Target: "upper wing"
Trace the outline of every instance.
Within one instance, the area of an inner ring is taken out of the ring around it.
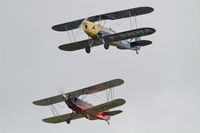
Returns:
[[[78,42],[74,42],[69,44],[64,44],[59,46],[59,49],[66,51],[73,51],[86,48],[88,45],[90,41],[91,43],[92,39],[86,39],[88,40],[83,40]],[[101,44],[102,43],[98,40],[95,40],[93,44],[93,46],[97,46]]]
[[[153,34],[156,30],[152,28],[138,28],[140,29],[136,29],[123,32],[109,35],[103,37],[105,42],[113,42],[129,39],[139,37]]]
[[[121,79],[115,79],[113,80],[112,80],[102,83],[88,87],[75,91],[71,92],[65,94],[67,95],[71,95],[75,97],[79,97],[80,95],[89,94],[95,93],[101,91],[118,86],[124,83],[125,82]],[[42,100],[34,101],[33,104],[43,106],[49,105],[64,101],[63,97],[60,95],[56,95],[58,96],[55,96],[43,99]]]
[[[151,7],[136,7],[138,8],[133,8],[119,11],[108,13],[94,16],[90,17],[89,18],[90,21],[99,21],[99,19],[102,20],[107,20],[105,19],[112,20],[113,20],[125,18],[135,16],[141,15],[153,12],[155,10]]]
[[[68,113],[70,114],[66,114],[53,117],[43,119],[42,121],[46,122],[47,123],[59,123],[64,122],[68,120],[70,120],[79,119],[84,117],[84,115],[79,113]]]
[[[85,110],[85,112],[91,115],[94,115],[101,112],[106,111],[108,110],[122,105],[125,104],[126,101],[123,99],[115,99],[117,100],[113,100],[109,102],[95,106],[89,109]]]
[[[120,19],[128,17],[136,16],[149,13],[153,12],[154,9],[151,7],[140,7],[136,8],[133,8],[125,10],[118,11],[110,13],[103,14],[89,17],[88,20],[91,21],[95,22],[96,21],[109,19],[107,20],[113,20]],[[69,22],[61,24],[56,25],[52,27],[53,30],[58,31],[65,31],[72,30],[78,28],[84,19],[80,19],[78,20]]]

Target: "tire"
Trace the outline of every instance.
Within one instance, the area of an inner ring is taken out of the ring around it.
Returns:
[[[91,51],[91,49],[88,45],[85,49],[86,53],[90,53]]]
[[[109,49],[109,44],[106,43],[105,42],[104,47],[106,50]]]
[[[68,123],[66,124],[70,124],[71,121],[69,120],[65,121]]]

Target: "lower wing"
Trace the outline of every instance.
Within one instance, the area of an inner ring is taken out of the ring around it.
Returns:
[[[77,42],[72,42],[74,43],[60,45],[59,48],[60,50],[69,51],[73,51],[83,49],[85,48],[90,44],[88,43],[93,41],[93,39],[86,39],[88,40],[84,40]],[[102,44],[101,41],[97,40],[94,40],[93,44],[91,45],[93,46],[97,46]]]
[[[53,117],[43,119],[42,121],[43,121],[47,123],[59,123],[64,122],[68,120],[80,119],[81,118],[86,117],[82,114],[78,113],[68,113],[70,114],[66,114]]]
[[[104,36],[102,36],[102,37],[105,42],[106,43],[110,43],[119,41],[129,39],[135,38],[143,36],[145,36],[153,34],[156,30],[152,28],[138,28],[140,29],[136,29],[123,32],[112,34]],[[89,44],[89,42],[95,41],[92,44],[92,46],[98,46],[102,44],[102,40],[101,42],[98,38],[95,39],[94,40],[92,39],[82,40],[82,41],[70,43],[71,44],[64,44],[59,46],[59,49],[66,51],[73,51],[82,49],[86,48]]]
[[[95,106],[86,110],[84,110],[84,114],[85,113],[94,117],[95,117],[95,115],[101,112],[109,110],[109,109],[117,107],[122,105],[125,104],[125,100],[123,99],[117,99],[106,103]],[[59,123],[64,122],[68,120],[80,119],[81,118],[85,117],[85,115],[80,113],[69,113],[71,114],[66,114],[53,117],[43,119],[44,122],[51,123]],[[121,111],[115,111],[117,112],[112,111],[114,112],[107,112],[110,116],[115,115],[119,113],[121,113]]]

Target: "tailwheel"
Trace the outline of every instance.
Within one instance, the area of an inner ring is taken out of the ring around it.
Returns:
[[[109,49],[109,44],[107,43],[105,43],[104,46],[105,49]]]
[[[70,124],[71,120],[66,120],[67,124]]]
[[[137,52],[136,50],[136,54],[139,54],[138,50]]]
[[[108,125],[110,125],[109,121],[106,121]]]
[[[89,47],[88,45],[85,49],[86,53],[90,53],[91,51],[90,45]]]

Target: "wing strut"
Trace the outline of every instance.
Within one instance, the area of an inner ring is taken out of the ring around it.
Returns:
[[[74,42],[73,41],[74,40],[75,42],[76,40],[72,29],[71,31],[71,36],[70,36],[69,30],[68,29],[66,25],[65,24],[65,28],[67,32],[68,37],[70,41],[70,42]],[[72,35],[73,39],[73,40],[72,41],[72,38],[71,38]]]
[[[129,10],[129,15],[130,25],[131,31],[133,28],[131,15],[131,12]]]
[[[111,89],[106,90],[106,98],[107,102],[108,102],[114,99],[114,88],[109,88]]]
[[[69,33],[68,32],[67,26],[65,24],[65,28],[67,32],[68,37],[70,41],[71,43],[72,41],[72,40]]]
[[[54,105],[52,104],[51,104],[48,106],[54,116],[58,116],[59,114]]]

